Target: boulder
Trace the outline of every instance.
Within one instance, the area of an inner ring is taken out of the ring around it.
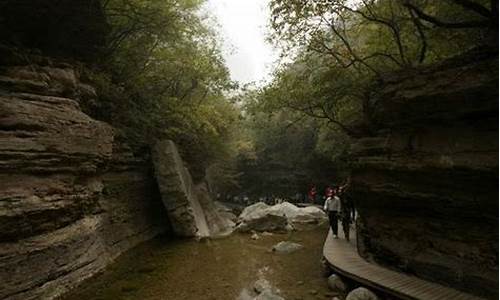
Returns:
[[[290,253],[294,252],[303,248],[304,247],[300,244],[292,242],[286,241],[282,241],[277,244],[273,246],[272,250],[273,252],[282,253]]]
[[[268,212],[267,209],[269,206],[263,203],[257,203],[244,209],[239,218],[240,223],[236,229],[241,232],[248,232],[252,230],[259,231],[285,231],[288,224],[287,218],[283,215],[279,215],[272,212]]]
[[[265,203],[261,202],[259,202],[252,205],[245,207],[244,209],[241,213],[239,217],[241,219],[249,218],[255,215],[261,214],[260,213],[260,211],[264,210],[270,207],[270,206]]]
[[[326,221],[327,217],[325,213],[319,208],[314,206],[305,207],[301,208],[287,202],[284,202],[270,207],[267,210],[274,213],[286,216],[289,221],[289,223],[296,227],[296,225],[315,224],[315,225],[320,224]]]
[[[345,292],[347,289],[347,287],[345,283],[338,275],[334,274],[333,274],[328,277],[328,285],[331,290],[341,292]]]
[[[222,203],[218,201],[214,201],[214,203],[219,214],[230,220],[234,223],[236,223],[238,219],[238,218],[233,212],[233,210]]]
[[[275,294],[270,290],[264,290],[264,291],[254,298],[254,300],[285,300],[284,298],[276,294]]]
[[[295,229],[304,229],[323,224],[327,219],[326,215],[320,208],[314,207],[310,207],[300,208],[290,203],[285,202],[271,206],[261,202],[260,202],[245,208],[239,217],[240,224],[238,229],[241,231],[246,231],[250,230],[263,231],[283,230],[288,231]]]
[[[347,295],[346,300],[377,300],[379,299],[374,293],[367,289],[363,287],[360,287],[353,290]]]
[[[262,279],[257,280],[254,284],[254,291],[258,293],[261,293],[265,290],[272,290],[272,287],[268,280],[262,278]]]

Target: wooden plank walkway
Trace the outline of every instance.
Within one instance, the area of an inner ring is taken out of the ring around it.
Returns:
[[[339,228],[339,238],[334,240],[330,231],[325,242],[323,250],[323,254],[326,260],[336,273],[352,279],[364,285],[391,295],[401,299],[416,300],[442,300],[446,299],[461,300],[477,300],[484,299],[466,293],[409,275],[390,270],[378,265],[366,261],[360,257],[357,251],[355,239],[356,235],[355,231],[351,229],[350,237],[353,241],[349,242],[345,240],[340,225]]]

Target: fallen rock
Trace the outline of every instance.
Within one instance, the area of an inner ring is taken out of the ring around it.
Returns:
[[[325,278],[330,276],[332,274],[332,270],[329,265],[326,259],[323,256],[320,261],[320,265],[321,271],[323,275]]]
[[[347,287],[343,280],[337,275],[336,274],[332,274],[332,275],[328,277],[328,285],[330,289],[334,291],[345,292],[347,289]]]
[[[270,283],[265,279],[262,278],[262,279],[257,280],[254,284],[254,291],[260,294],[261,293],[266,290],[271,290],[272,292],[272,287]]]
[[[284,253],[290,253],[294,252],[303,248],[304,247],[300,244],[286,241],[283,241],[273,246],[272,250],[273,252]]]
[[[318,291],[316,290],[311,290],[308,292],[312,295],[317,295],[318,293]]]
[[[268,205],[260,202],[245,208],[239,217],[240,223],[235,230],[242,232],[247,232],[252,230],[259,231],[285,231],[288,224],[286,216],[267,211]]]
[[[346,300],[379,300],[379,298],[372,292],[366,288],[362,287],[360,287],[353,290],[347,295]]]
[[[252,215],[258,211],[263,210],[264,210],[270,207],[270,206],[262,202],[259,202],[252,205],[245,207],[243,211],[241,213],[239,217],[240,219],[244,219]]]
[[[238,231],[245,232],[252,230],[261,231],[291,231],[296,229],[300,230],[310,228],[322,224],[328,220],[324,212],[320,209],[316,207],[310,207],[300,208],[290,203],[285,202],[271,206],[261,202],[260,202],[245,208],[239,217],[239,222]]]
[[[260,239],[259,235],[257,233],[253,233],[251,237],[252,240],[256,240]]]
[[[219,214],[225,218],[230,220],[235,223],[237,222],[238,218],[233,212],[233,210],[222,203],[218,201],[214,201],[214,204]]]
[[[324,223],[327,221],[327,216],[320,208],[313,206],[301,208],[287,202],[284,202],[273,206],[268,208],[267,207],[267,211],[275,213],[279,215],[284,215],[287,217],[289,224],[293,226],[293,228],[299,230],[311,228]]]
[[[285,300],[284,298],[276,294],[275,294],[270,290],[264,290],[264,291],[254,298],[254,300]]]
[[[182,159],[175,144],[169,140],[163,140],[157,142],[152,151],[152,157],[155,174],[163,203],[167,211],[172,228],[175,234],[186,237],[210,237],[231,234],[234,224],[231,220],[220,215],[217,207],[210,198],[208,188],[205,183],[201,183],[195,186],[191,176]]]

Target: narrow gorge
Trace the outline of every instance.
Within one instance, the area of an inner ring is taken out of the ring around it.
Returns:
[[[498,2],[477,0],[423,1],[175,0],[0,0],[0,300],[82,300],[141,299],[291,300],[497,299],[499,291],[498,233],[499,165]]]

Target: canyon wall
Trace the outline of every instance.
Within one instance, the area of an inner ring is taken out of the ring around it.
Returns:
[[[357,140],[352,147],[354,157],[352,179],[352,194],[359,212],[358,247],[362,256],[378,263],[465,291],[490,298],[498,298],[498,56],[498,51],[476,51],[448,60],[441,64],[386,76],[384,83],[376,87],[365,107],[371,133]]]
[[[10,63],[0,68],[0,290],[0,299],[49,299],[61,294],[100,271],[122,252],[169,229],[168,217],[165,212],[153,173],[151,161],[146,154],[136,155],[123,143],[117,141],[114,129],[105,123],[94,120],[80,110],[79,101],[87,97],[98,97],[92,87],[81,82],[78,73],[71,65],[55,62],[47,58],[33,56],[25,61],[11,52],[3,55],[1,61]]]

